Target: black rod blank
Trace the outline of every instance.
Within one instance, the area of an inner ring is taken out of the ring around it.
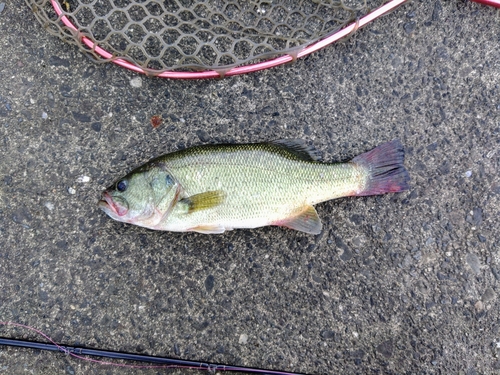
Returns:
[[[160,364],[168,366],[188,367],[193,369],[206,370],[210,372],[221,371],[226,371],[254,373],[265,375],[305,375],[303,374],[255,368],[208,363],[192,361],[170,358],[135,354],[97,349],[91,349],[80,347],[76,347],[44,343],[14,339],[0,338],[0,345],[20,347],[43,350],[62,352],[68,354],[94,356],[117,359],[139,361],[143,362]]]

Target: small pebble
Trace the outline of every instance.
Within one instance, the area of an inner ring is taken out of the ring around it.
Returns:
[[[130,85],[133,87],[138,88],[142,87],[142,79],[139,77],[137,77],[130,80]]]
[[[466,178],[470,178],[472,175],[472,171],[467,171],[466,170],[465,175]]]
[[[76,194],[76,190],[73,188],[71,187],[70,186],[67,190],[69,194],[73,195]]]
[[[54,205],[52,202],[47,202],[43,205],[45,205],[45,207],[51,211],[53,210],[55,206]]]
[[[0,3],[0,13],[2,13],[5,7],[5,3],[1,2],[3,3]]]
[[[482,301],[477,301],[474,306],[477,311],[482,311],[484,309],[484,305]]]
[[[403,28],[407,34],[411,34],[415,29],[416,27],[416,23],[413,21],[409,22],[408,22],[403,25]]]
[[[48,118],[48,114],[45,112],[43,112],[42,115],[42,119],[47,119]]]
[[[485,291],[481,298],[482,301],[484,302],[488,302],[492,301],[496,298],[496,294],[494,290],[490,287],[488,287]]]
[[[472,270],[475,274],[480,274],[481,271],[480,266],[480,261],[477,255],[472,253],[468,253],[466,256],[466,261]]]
[[[100,131],[102,126],[101,122],[93,122],[91,126],[94,131],[98,132]]]
[[[245,345],[246,343],[247,345],[248,339],[248,335],[246,334],[241,334],[239,338],[239,344]]]
[[[83,175],[77,178],[77,182],[82,183],[86,183],[90,181],[92,179],[88,176]]]

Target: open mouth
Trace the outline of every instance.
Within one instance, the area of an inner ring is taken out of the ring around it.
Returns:
[[[116,203],[115,202],[109,193],[105,191],[105,192],[102,193],[102,197],[98,204],[105,212],[110,212],[118,216],[122,216],[126,214],[128,208],[122,207]]]

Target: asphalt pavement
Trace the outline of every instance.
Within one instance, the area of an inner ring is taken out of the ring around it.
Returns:
[[[111,64],[96,64],[73,47],[46,32],[23,1],[6,1],[0,15],[0,319],[34,326],[63,344],[314,374],[492,374],[500,372],[500,283],[500,15],[496,9],[465,1],[415,0],[357,32],[353,37],[288,65],[243,76],[212,80],[176,81],[141,76]],[[318,148],[324,161],[344,161],[397,137],[404,144],[412,188],[404,193],[374,197],[345,198],[317,205],[324,230],[316,236],[276,227],[231,231],[221,235],[157,232],[111,220],[97,206],[101,191],[120,176],[153,157],[193,145],[219,143],[264,141],[297,137]],[[125,369],[76,360],[62,354],[0,347],[0,374],[181,374],[187,370]],[[2,325],[0,336],[43,341],[35,332]],[[164,120],[156,129],[149,122],[155,114]]]

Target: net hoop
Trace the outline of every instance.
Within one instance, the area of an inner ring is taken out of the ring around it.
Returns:
[[[268,60],[253,64],[235,67],[228,70],[185,71],[164,71],[158,74],[153,75],[157,77],[173,79],[209,79],[241,75],[271,68],[285,64],[308,55],[331,44],[348,36],[374,20],[388,13],[409,0],[392,0],[342,29],[304,48],[294,56],[287,54]],[[112,62],[120,66],[141,74],[152,75],[151,73],[132,63],[122,58],[116,58],[109,52],[95,44],[92,40],[87,37],[82,35],[81,42],[104,59],[108,59]],[[77,28],[64,13],[58,0],[51,0],[51,5],[63,24],[76,33],[80,32]],[[496,2],[500,0],[479,0]]]
[[[500,8],[500,0],[470,0],[477,3],[480,3],[484,5],[487,5],[495,7]]]

